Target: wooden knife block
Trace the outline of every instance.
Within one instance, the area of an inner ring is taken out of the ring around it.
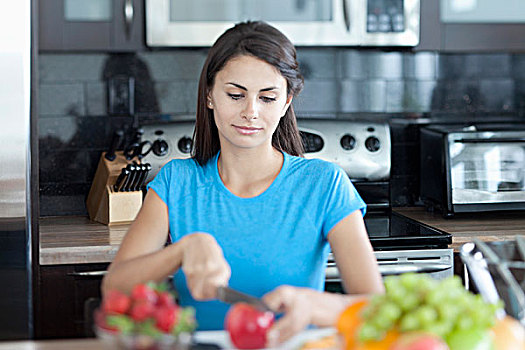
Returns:
[[[123,168],[127,166],[133,159],[128,162],[122,152],[116,152],[116,157],[112,162],[105,158],[105,152],[103,152],[100,159],[93,182],[88,195],[86,204],[90,219],[107,225],[128,223],[134,220],[142,205],[142,191],[126,192],[114,192],[112,188]]]

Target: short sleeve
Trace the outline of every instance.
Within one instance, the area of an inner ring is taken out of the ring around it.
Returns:
[[[151,182],[147,185],[147,189],[153,189],[161,199],[167,206],[169,202],[168,200],[169,192],[169,186],[173,169],[173,165],[172,162],[169,162],[163,166]]]
[[[332,165],[334,166],[326,199],[325,216],[322,229],[323,235],[326,238],[331,229],[340,221],[347,216],[357,210],[361,210],[363,217],[366,212],[366,205],[347,175],[338,165]]]

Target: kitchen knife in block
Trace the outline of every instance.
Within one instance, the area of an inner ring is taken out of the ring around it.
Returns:
[[[105,151],[101,156],[92,185],[89,192],[86,203],[87,209],[90,217],[93,221],[98,214],[101,202],[106,190],[106,186],[110,185],[112,186],[116,181],[123,168],[127,166],[129,162],[126,159],[121,151],[115,152],[116,158],[112,161],[110,161],[105,158]]]
[[[115,192],[112,185],[108,185],[105,189],[98,211],[93,219],[93,220],[107,225],[128,223],[133,221],[138,213],[142,205],[142,192],[134,191],[136,192]]]

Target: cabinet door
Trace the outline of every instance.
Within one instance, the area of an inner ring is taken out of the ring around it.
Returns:
[[[109,50],[111,47],[111,32],[113,20],[113,0],[92,0],[88,1],[78,0],[44,0],[39,2],[39,16],[40,50],[44,51],[49,50]]]
[[[40,51],[129,51],[141,49],[143,45],[143,0],[43,0],[38,3],[39,9],[39,36]]]
[[[440,0],[440,19],[442,26],[443,50],[448,51],[516,51],[525,49],[525,2],[521,0],[468,0]]]
[[[103,271],[107,269],[108,264],[85,264],[81,265],[40,266],[38,293],[35,297],[35,305],[34,309],[35,319],[35,338],[39,339],[60,338],[80,337],[93,336],[92,327],[92,309],[97,306],[101,296],[100,287],[102,276],[98,274],[92,274],[92,272]]]

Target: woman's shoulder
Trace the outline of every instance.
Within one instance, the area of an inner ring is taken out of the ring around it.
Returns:
[[[295,156],[288,155],[290,162],[290,169],[300,171],[305,171],[309,173],[314,173],[329,174],[336,173],[342,170],[337,164],[317,158],[307,158]]]

